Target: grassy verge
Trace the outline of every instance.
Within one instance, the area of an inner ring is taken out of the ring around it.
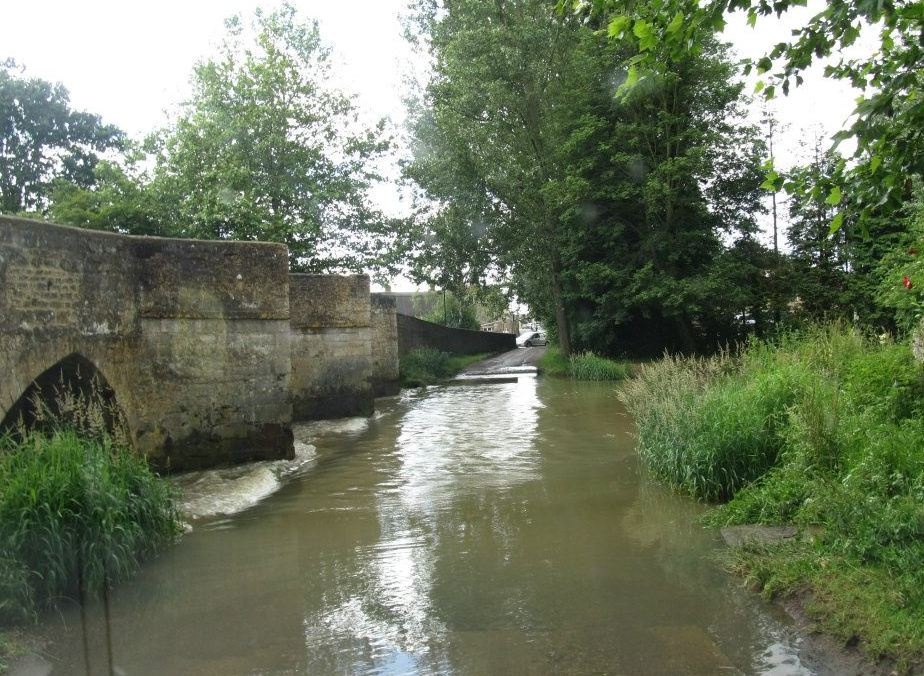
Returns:
[[[570,376],[570,363],[568,357],[562,354],[556,345],[549,344],[545,352],[539,360],[537,366],[540,373],[554,377],[566,377]]]
[[[563,355],[556,345],[549,345],[546,351],[540,359],[538,365],[539,372],[554,377],[572,377],[579,380],[615,381],[627,378],[631,375],[629,365],[625,363],[598,356],[591,352],[587,352],[571,355],[570,358]]]
[[[47,437],[34,433],[17,442],[8,437],[0,440],[0,625],[32,620],[38,611],[65,597],[77,599],[99,593],[105,586],[124,579],[136,570],[140,560],[179,535],[179,522],[169,485],[150,471],[144,459],[107,441],[89,441],[72,432],[60,430]]]
[[[0,674],[7,673],[10,663],[17,658],[29,653],[32,647],[22,636],[19,632],[13,629],[0,630]]]
[[[806,599],[806,612],[822,629],[851,643],[859,641],[873,658],[890,657],[903,666],[924,662],[924,509],[924,375],[906,345],[881,344],[844,327],[826,327],[773,344],[753,344],[739,356],[721,355],[708,359],[667,359],[642,367],[637,378],[627,383],[622,396],[636,420],[641,456],[657,476],[702,500],[725,502],[706,517],[712,525],[756,523],[798,525],[820,533],[811,541],[739,548],[733,554],[732,567],[770,597],[800,594]]]
[[[412,351],[401,358],[400,363],[399,376],[402,387],[416,387],[435,384],[453,377],[468,366],[489,357],[491,354],[461,355],[452,355],[432,348],[425,348]]]

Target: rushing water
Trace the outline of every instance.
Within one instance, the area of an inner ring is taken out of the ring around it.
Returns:
[[[84,614],[72,608],[46,620],[47,658],[55,673],[111,673],[124,674],[532,674],[583,673],[638,674],[808,673],[799,663],[798,644],[781,618],[724,574],[716,560],[718,538],[697,525],[699,506],[652,483],[639,466],[628,420],[611,387],[524,377],[514,384],[432,388],[386,402],[374,418],[300,426],[297,461],[189,475],[178,480],[194,525],[179,544],[144,566],[141,573]]]

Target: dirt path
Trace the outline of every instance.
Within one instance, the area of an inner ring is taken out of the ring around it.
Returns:
[[[517,373],[535,372],[537,363],[547,349],[544,345],[543,347],[518,348],[501,354],[471,365],[462,372],[460,376],[474,376]]]

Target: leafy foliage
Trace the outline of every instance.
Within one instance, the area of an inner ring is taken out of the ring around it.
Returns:
[[[238,16],[227,21],[228,35],[217,58],[198,64],[193,75],[193,94],[177,122],[156,139],[157,164],[151,189],[164,207],[163,220],[173,234],[197,238],[277,241],[289,246],[291,268],[302,271],[357,270],[377,264],[388,268],[401,246],[396,227],[370,206],[367,191],[378,178],[374,163],[389,147],[382,122],[370,129],[363,129],[350,99],[330,87],[329,53],[322,43],[316,22],[300,20],[293,6],[286,4],[269,14],[256,10],[249,40],[245,22]]]
[[[568,356],[563,355],[556,345],[550,344],[539,360],[538,369],[540,373],[555,377],[571,377],[578,380],[593,381],[617,381],[627,379],[631,374],[631,368],[627,363],[605,358],[590,352],[579,353]]]
[[[422,319],[427,321],[455,328],[478,330],[480,326],[477,316],[473,299],[464,294],[458,294],[444,291],[441,298],[434,306],[431,312]]]
[[[601,357],[590,351],[570,355],[570,372],[572,377],[578,380],[593,381],[617,381],[629,378],[630,370],[627,364]]]
[[[86,228],[138,235],[170,235],[161,215],[163,208],[157,201],[153,192],[144,184],[144,177],[131,172],[131,158],[127,158],[127,169],[118,163],[102,160],[93,169],[93,185],[88,189],[59,178],[54,182],[48,216],[52,221]]]
[[[921,96],[924,67],[924,47],[919,38],[924,15],[921,2],[906,0],[885,3],[862,0],[833,0],[795,32],[792,41],[778,43],[764,56],[746,68],[769,76],[757,86],[766,98],[773,98],[778,90],[784,94],[804,82],[803,73],[816,62],[834,56],[825,66],[825,76],[848,82],[862,92],[856,104],[854,121],[834,138],[839,142],[853,137],[857,143],[853,167],[838,161],[836,183],[825,197],[836,207],[849,188],[852,197],[850,206],[832,219],[833,230],[841,226],[848,211],[863,223],[899,209],[909,195],[908,177],[923,173],[924,101]],[[691,0],[656,0],[626,4],[612,0],[558,0],[558,9],[604,17],[609,37],[632,48],[626,62],[630,75],[625,82],[625,91],[661,74],[671,62],[691,52],[699,53],[711,35],[724,29],[727,12],[746,11],[749,25],[756,25],[760,17],[782,13],[805,2],[794,0],[711,0],[702,3]],[[857,42],[865,25],[878,32],[879,48],[871,57],[852,59],[843,56],[843,50]],[[772,171],[769,181],[782,184],[782,177]]]
[[[27,78],[13,61],[0,63],[0,213],[39,212],[46,207],[54,178],[62,178],[80,187],[87,187],[94,182],[94,169],[102,152],[121,148],[124,140],[122,131],[113,126],[104,124],[99,116],[70,109],[69,92],[64,86],[35,78]]]
[[[400,358],[399,377],[403,387],[416,387],[435,384],[453,377],[467,366],[485,358],[486,354],[470,355],[454,355],[432,348],[422,348],[412,351]]]
[[[532,0],[498,3],[482,0],[455,0],[441,4],[420,3],[417,35],[431,50],[436,69],[414,123],[415,157],[405,170],[429,202],[417,224],[428,247],[416,261],[441,284],[482,280],[493,274],[509,274],[516,294],[548,322],[564,353],[583,348],[610,354],[641,349],[660,351],[666,345],[688,349],[716,341],[716,334],[703,335],[700,317],[713,309],[706,297],[711,264],[721,251],[720,230],[746,234],[755,230],[753,205],[759,192],[761,144],[755,130],[741,123],[736,106],[740,91],[722,47],[713,42],[702,55],[678,60],[664,76],[617,102],[611,95],[622,74],[611,69],[625,51],[574,19],[557,20],[545,1]],[[709,328],[727,330],[733,323],[730,315]]]
[[[376,165],[391,147],[383,119],[371,127],[364,124],[350,98],[330,85],[329,51],[322,42],[316,22],[303,20],[290,4],[269,13],[257,10],[250,25],[238,15],[227,20],[227,35],[216,57],[197,64],[192,76],[193,92],[174,123],[150,136],[141,148],[132,147],[118,163],[101,162],[83,183],[59,172],[52,185],[50,215],[54,220],[78,226],[132,233],[207,239],[261,240],[285,243],[289,247],[291,269],[309,272],[365,271],[382,278],[395,273],[407,245],[403,220],[389,219],[372,206],[369,191],[380,179]]]
[[[898,327],[905,332],[910,332],[916,328],[924,315],[924,263],[921,259],[921,254],[924,250],[924,193],[919,186],[917,192],[916,199],[907,206],[909,213],[907,220],[908,236],[903,246],[896,246],[881,259],[877,272],[878,278],[876,298],[881,305],[893,311]]]
[[[814,610],[823,626],[843,637],[861,636],[873,654],[918,659],[924,652],[924,639],[920,631],[924,610],[921,573],[924,473],[919,451],[924,445],[924,373],[905,345],[868,339],[859,332],[836,325],[785,338],[774,344],[754,342],[737,359],[724,354],[710,359],[669,359],[643,367],[641,377],[626,384],[623,397],[636,418],[642,456],[657,475],[703,499],[732,500],[707,517],[713,525],[744,523],[794,524],[816,532],[814,544],[798,543],[746,549],[736,555],[736,565],[772,595],[809,587],[820,601]],[[848,591],[861,578],[872,584],[859,607],[857,593]]]

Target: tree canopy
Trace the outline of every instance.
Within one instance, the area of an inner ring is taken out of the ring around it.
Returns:
[[[703,296],[711,264],[721,250],[720,230],[739,236],[755,230],[753,203],[762,179],[759,169],[762,151],[754,130],[739,122],[735,107],[740,91],[722,47],[713,40],[702,54],[680,59],[659,79],[619,100],[612,95],[622,75],[612,69],[625,55],[624,49],[573,18],[559,18],[544,0],[450,0],[418,6],[418,29],[431,49],[435,71],[414,121],[415,156],[405,173],[421,189],[425,207],[419,222],[424,240],[436,246],[417,261],[443,280],[510,275],[517,294],[553,325],[563,351],[590,347],[612,352],[647,343],[651,350],[695,345],[705,325],[697,318],[707,305]]]
[[[382,123],[365,129],[350,98],[330,86],[329,50],[323,45],[316,22],[302,20],[292,6],[287,4],[268,14],[258,9],[249,28],[240,16],[227,21],[227,36],[217,57],[198,64],[193,73],[193,93],[176,122],[156,138],[156,166],[151,187],[165,209],[162,218],[174,234],[202,238],[260,239],[287,243],[292,268],[305,271],[352,270],[385,264],[387,256],[399,250],[396,227],[372,206],[367,191],[379,178],[374,163],[390,146]]]
[[[55,179],[64,179],[75,185],[86,187],[92,183],[94,169],[102,153],[123,148],[124,134],[115,126],[104,124],[98,115],[72,110],[68,91],[63,85],[25,76],[24,70],[11,61],[0,64],[0,212],[15,213],[26,211],[40,211],[45,208]]]
[[[893,0],[886,2],[863,0],[831,0],[802,27],[794,31],[793,40],[776,44],[766,55],[745,67],[767,76],[756,85],[767,99],[803,84],[805,69],[821,59],[826,76],[848,82],[860,91],[851,125],[834,135],[837,142],[852,138],[858,143],[851,163],[838,160],[834,184],[827,196],[832,206],[839,206],[846,189],[854,194],[848,208],[840,208],[832,217],[831,230],[837,230],[850,215],[864,224],[886,213],[896,213],[911,196],[910,177],[924,172],[924,44],[920,38],[924,29],[924,5],[918,0]],[[632,48],[625,61],[628,71],[627,88],[662,71],[670,60],[701,49],[709,36],[724,29],[729,12],[745,12],[752,27],[769,14],[780,15],[793,7],[807,4],[804,0],[644,0],[627,4],[615,0],[558,0],[559,9],[605,19],[606,32],[612,39]],[[844,55],[846,49],[855,44],[864,30],[878,34],[878,48],[873,54],[853,59]],[[797,192],[805,187],[787,180],[777,171],[769,172],[767,187]]]

